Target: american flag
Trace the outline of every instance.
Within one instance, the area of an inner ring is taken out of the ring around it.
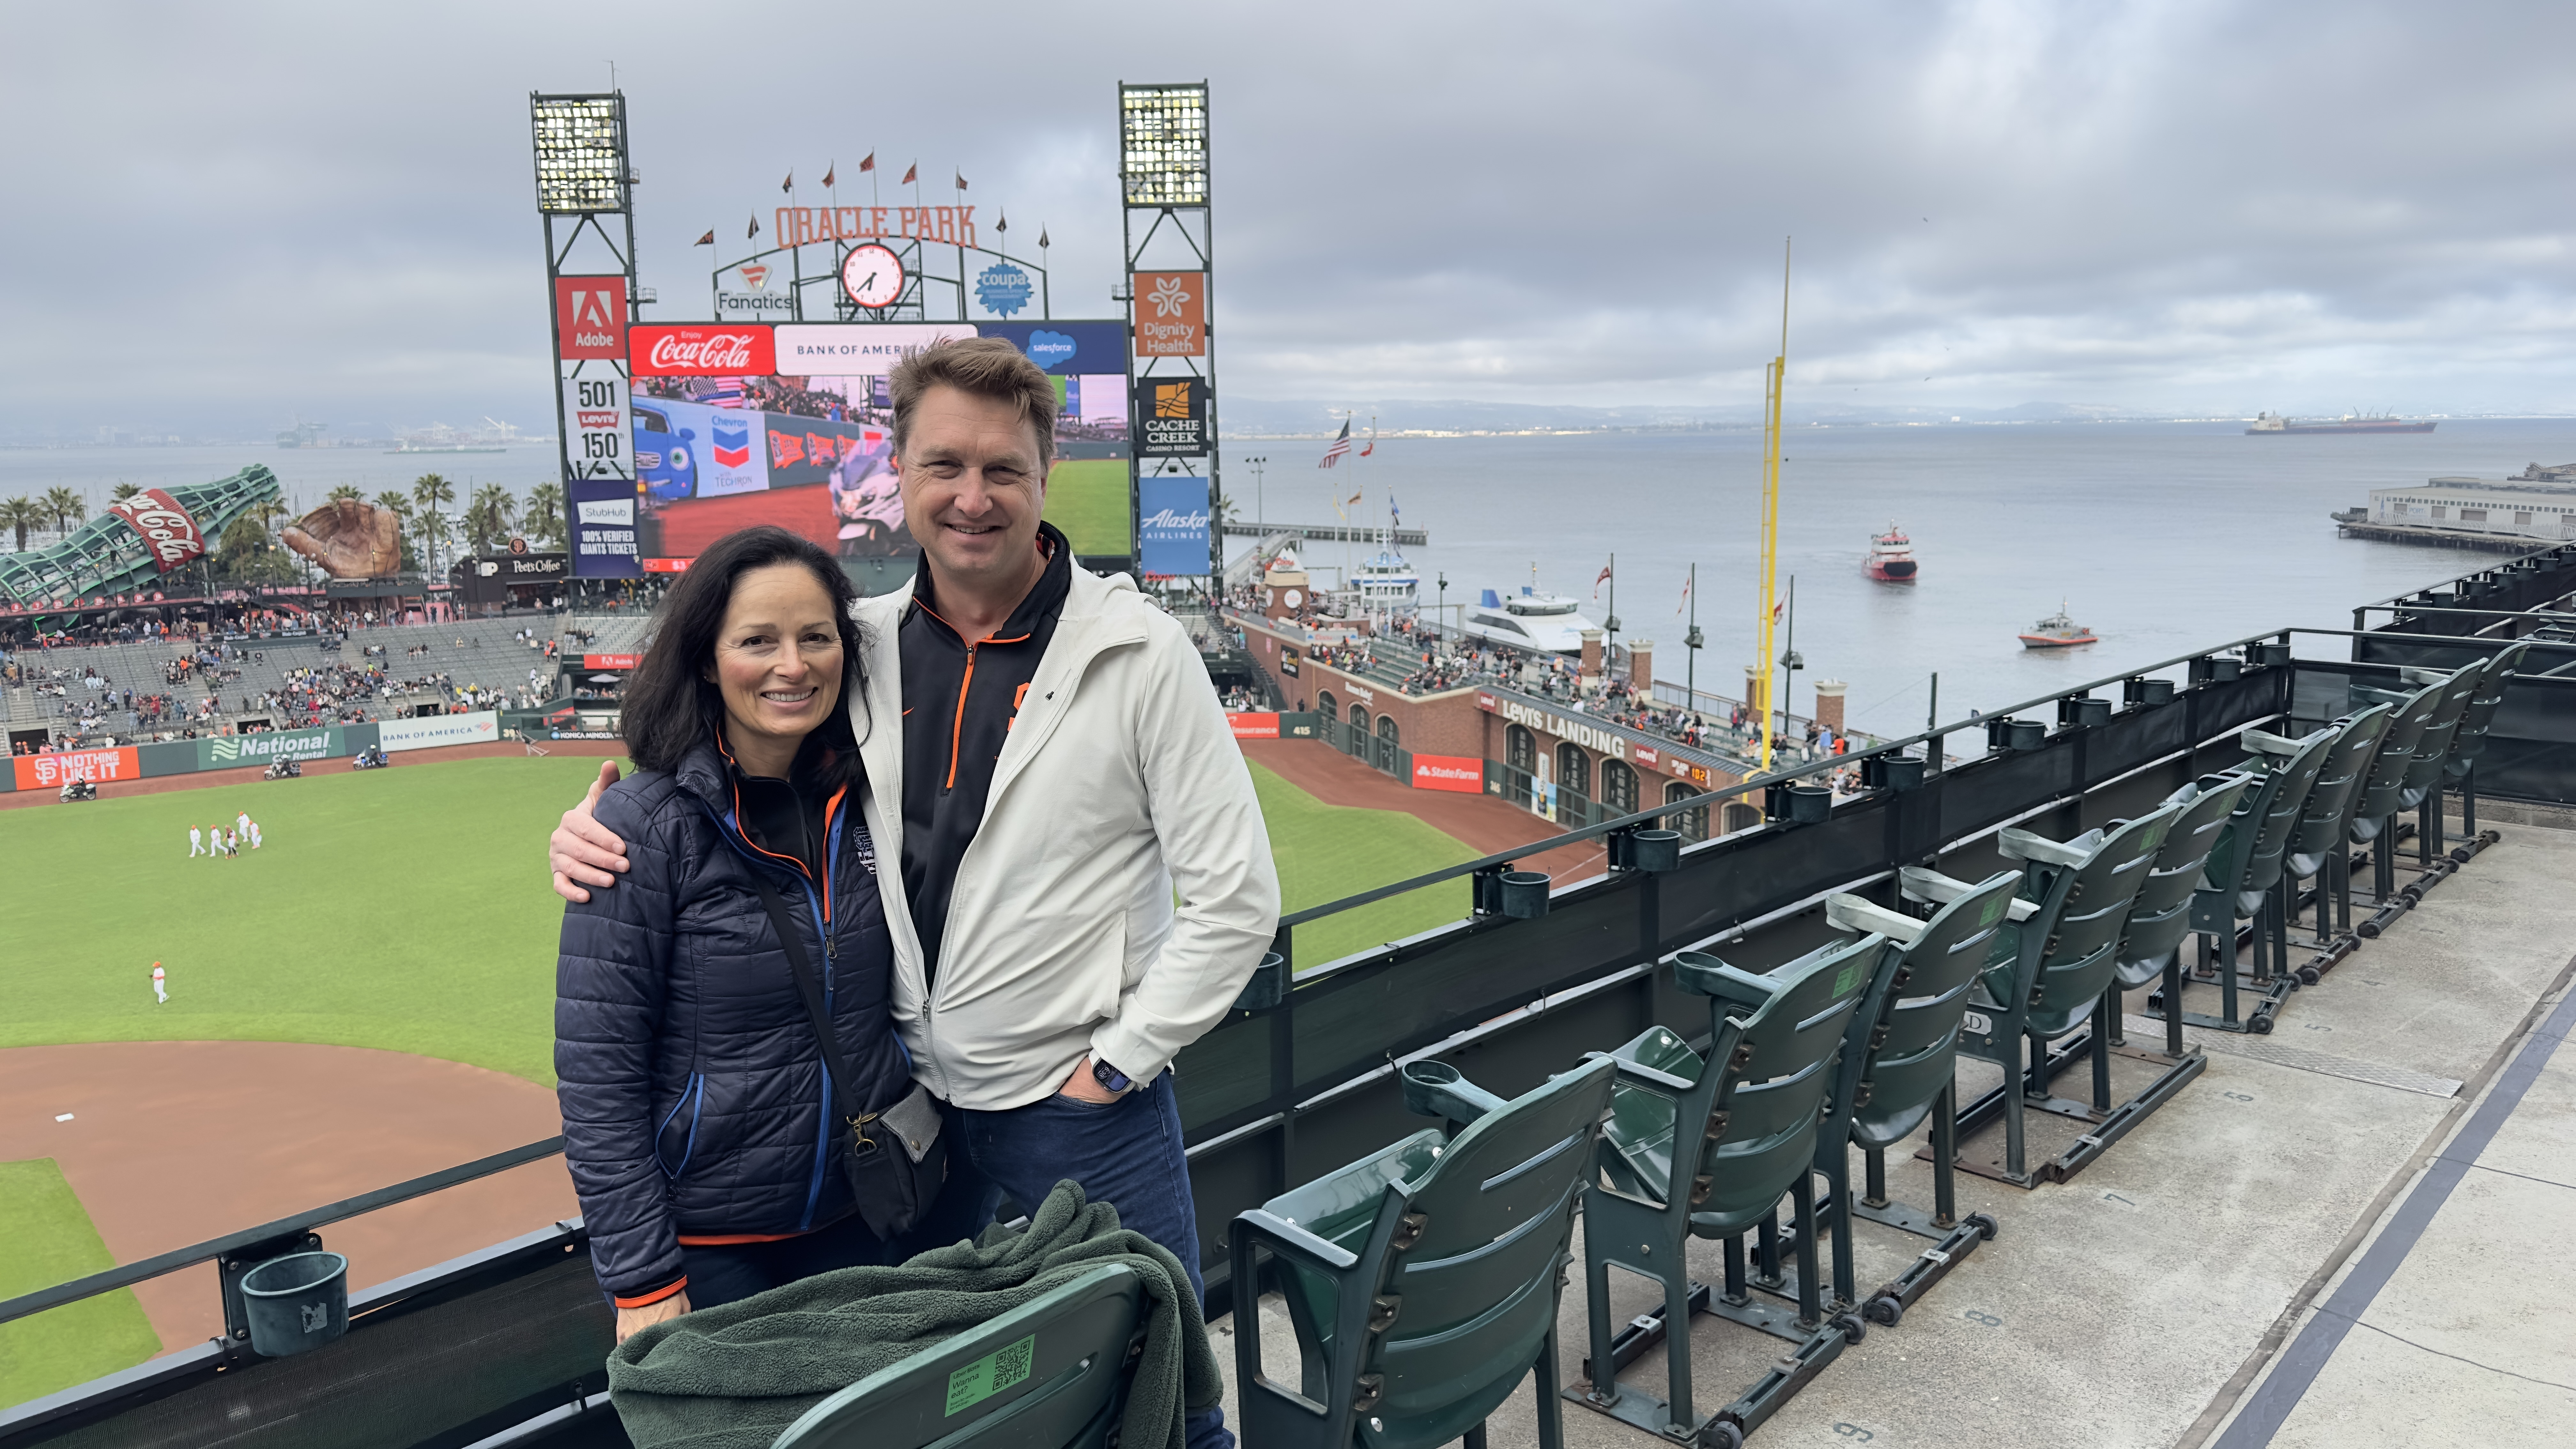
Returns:
[[[713,379],[713,385],[705,395],[704,400],[710,406],[739,409],[743,407],[745,395],[743,383],[740,377],[725,377]]]
[[[1322,457],[1318,466],[1322,468],[1332,468],[1351,451],[1350,425],[1347,419],[1342,426],[1339,435]]]

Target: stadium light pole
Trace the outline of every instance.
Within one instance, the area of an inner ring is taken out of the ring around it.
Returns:
[[[1198,506],[1208,517],[1208,574],[1212,582],[1222,577],[1222,530],[1213,511],[1213,499],[1222,495],[1218,415],[1213,363],[1212,252],[1208,87],[1204,82],[1119,84],[1124,301],[1130,309],[1130,568],[1142,575],[1141,423],[1148,376],[1192,377],[1207,394],[1206,424],[1201,443],[1206,464],[1206,496]],[[1148,345],[1141,326],[1150,304],[1167,318],[1194,310],[1202,324],[1188,346]],[[1136,286],[1137,275],[1148,270],[1196,274],[1198,297]],[[1173,258],[1175,267],[1157,266],[1153,257]]]
[[[639,178],[631,165],[626,108],[622,90],[605,93],[530,95],[537,200],[547,253],[547,302],[558,383],[556,398],[564,528],[573,576],[632,576],[642,569],[638,554],[615,556],[625,566],[610,573],[585,573],[576,504],[634,498],[631,425],[622,422],[605,430],[588,425],[604,411],[629,420],[630,372],[622,341],[624,326],[641,320],[641,306],[649,300],[639,284],[632,199]],[[613,357],[592,346],[566,348],[562,278],[622,276],[625,301]],[[567,274],[565,266],[586,236],[605,249],[611,270]],[[577,391],[587,442],[576,440],[566,396]],[[596,571],[613,556],[596,555],[590,561]],[[592,457],[594,447],[610,454]]]

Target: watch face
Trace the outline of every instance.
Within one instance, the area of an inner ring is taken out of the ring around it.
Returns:
[[[901,262],[893,251],[881,245],[869,244],[852,249],[845,257],[841,269],[841,280],[846,294],[857,306],[873,309],[889,306],[901,296],[905,280]]]

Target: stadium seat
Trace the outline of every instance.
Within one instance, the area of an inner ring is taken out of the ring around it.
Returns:
[[[2337,733],[2311,786],[2290,839],[2280,889],[2284,917],[2295,920],[2299,910],[2299,882],[2313,875],[2318,878],[2315,946],[2328,947],[2334,932],[2337,867],[2349,870],[2342,853],[2350,828],[2352,811],[2359,802],[2395,710],[2390,704],[2375,704],[2331,722]],[[2307,964],[2296,971],[2302,984],[2316,984],[2320,968]]]
[[[2197,1059],[2169,1069],[2145,1093],[2115,1108],[2109,1097],[2109,1032],[2093,1015],[2107,1003],[2117,1010],[2112,987],[2131,906],[2183,806],[2169,802],[2106,833],[2098,829],[2061,843],[2018,828],[2000,831],[1997,850],[2024,865],[2019,904],[1995,932],[1964,1020],[1959,1049],[2003,1066],[2004,1081],[1960,1112],[1962,1132],[1978,1130],[2000,1116],[2007,1131],[2003,1167],[1988,1174],[2022,1188],[2073,1174],[2160,1104],[2201,1066]],[[2076,1147],[2034,1173],[2026,1161],[2025,1105],[2098,1124]],[[1978,888],[1926,868],[1900,869],[1900,889],[1908,899],[1946,904]],[[2050,1081],[2086,1047],[2094,1060],[2094,1101],[2091,1105],[2054,1098]],[[2096,1026],[2084,1039],[2054,1053],[2049,1044],[2090,1024]]]
[[[901,1360],[816,1404],[774,1440],[774,1449],[958,1449],[980,1444],[1005,1449],[1100,1449],[1116,1439],[1135,1351],[1144,1338],[1144,1282],[1127,1266],[1099,1267],[975,1329]]]
[[[2242,797],[2213,848],[2191,906],[2191,930],[2203,937],[2196,977],[2218,983],[2223,1008],[2217,1017],[2183,1010],[2184,1023],[2231,1032],[2270,1033],[2278,1007],[2297,983],[2280,961],[2287,939],[2274,888],[2282,882],[2307,797],[2342,730],[2328,725],[2294,741],[2254,729],[2239,737],[2250,753],[2244,765],[2258,777]],[[2240,918],[2253,920],[2250,977],[2239,963],[2237,923]],[[2161,991],[2149,999],[2148,1014],[2162,1016],[2177,1004]],[[2243,1010],[2239,997],[2249,984],[2256,1000],[2250,1014]]]
[[[2131,905],[2126,931],[2117,953],[2114,977],[2117,990],[2125,993],[2161,980],[2168,996],[2180,996],[2180,946],[2190,931],[2190,906],[2194,891],[2201,885],[2209,855],[2254,775],[2239,769],[2203,776],[2167,796],[2167,804],[2182,805]],[[2166,1055],[2178,1059],[2185,1055],[2180,1019],[2167,1021]]]
[[[1296,1336],[1301,1372],[1295,1389],[1264,1374],[1259,1333],[1245,1313],[1235,1337],[1240,1430],[1246,1443],[1265,1449],[1427,1449],[1462,1437],[1481,1449],[1485,1419],[1535,1372],[1541,1449],[1562,1449],[1555,1323],[1576,1210],[1616,1072],[1609,1059],[1599,1057],[1507,1103],[1474,1087],[1443,1063],[1416,1061],[1403,1070],[1407,1108],[1447,1121],[1237,1216],[1229,1239],[1234,1284],[1258,1283],[1258,1251],[1270,1254]]]
[[[1829,896],[1827,922],[1850,935],[1880,934],[1894,942],[1846,1027],[1844,1048],[1817,1148],[1816,1168],[1826,1180],[1836,1305],[1847,1307],[1858,1302],[1851,1222],[1865,1219],[1935,1240],[1903,1273],[1871,1295],[1862,1312],[1872,1322],[1893,1325],[1912,1304],[1996,1231],[1996,1221],[1982,1213],[1959,1221],[1955,1206],[1955,1051],[1968,999],[2021,880],[2021,871],[2002,871],[1940,907],[1928,920],[1908,917],[1847,893]],[[1933,1212],[1889,1200],[1884,1154],[1928,1122],[1935,1192]],[[1849,1151],[1856,1145],[1865,1155],[1865,1196],[1854,1202],[1849,1185]]]
[[[2349,691],[2355,709],[2382,702],[2391,705],[2393,713],[2352,810],[2350,838],[2355,844],[2373,845],[2374,896],[2382,904],[2395,892],[2392,853],[2376,849],[2374,843],[2393,828],[2416,749],[2442,699],[2447,677],[2421,685],[2410,692],[2392,692],[2356,684]]]
[[[2496,712],[2530,644],[2522,641],[2492,655],[2462,714],[2443,772],[2462,796],[2462,830],[2473,837],[2477,832],[2474,769],[2477,759],[2483,754]]]
[[[1821,1299],[1813,1195],[1806,1189],[1848,1021],[1877,975],[1889,938],[1874,933],[1817,949],[1767,975],[1755,975],[1698,952],[1681,952],[1673,966],[1681,990],[1710,998],[1711,1045],[1704,1059],[1671,1029],[1654,1028],[1613,1052],[1619,1078],[1585,1203],[1590,1388],[1567,1396],[1652,1434],[1717,1446],[1737,1443],[1866,1331],[1856,1314],[1826,1315]],[[1694,1408],[1688,1322],[1697,1309],[1788,1339],[1797,1347],[1725,1408],[1702,1420]],[[1800,1262],[1794,1311],[1753,1299],[1746,1273],[1744,1234],[1762,1227],[1763,1276],[1779,1277],[1773,1212],[1785,1194],[1795,1205],[1794,1241]],[[1613,1264],[1661,1283],[1664,1310],[1637,1320],[1613,1342],[1607,1276]],[[1645,1353],[1657,1338],[1665,1338],[1669,1399],[1617,1383],[1617,1370]],[[1725,1280],[1722,1296],[1689,1281],[1685,1247],[1693,1237],[1724,1241]]]

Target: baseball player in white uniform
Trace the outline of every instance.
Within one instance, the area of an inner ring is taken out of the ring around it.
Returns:
[[[248,831],[251,848],[258,849],[262,843],[262,832],[256,821],[252,821],[249,826]]]
[[[194,858],[199,855],[208,853],[202,848],[201,841],[202,831],[197,827],[190,827],[189,831],[190,845],[190,858]]]
[[[156,961],[151,973],[151,978],[157,1004],[166,1003],[167,999],[165,971],[161,963]]]
[[[238,814],[235,826],[237,834],[247,834],[251,826],[251,821],[246,812]]]

